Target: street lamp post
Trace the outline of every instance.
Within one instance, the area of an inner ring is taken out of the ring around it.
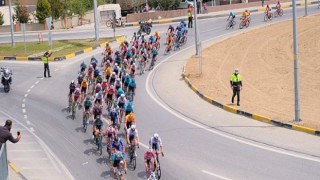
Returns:
[[[307,9],[307,0],[305,0],[305,16],[309,15],[308,14]]]
[[[195,43],[196,51],[196,55],[199,55],[199,46],[198,48],[199,41],[197,25],[197,11],[196,0],[194,0],[194,19],[195,35]]]
[[[300,107],[299,90],[299,85],[298,62],[298,56],[297,35],[296,18],[296,0],[292,0],[293,12],[293,40],[294,58],[294,78],[295,96],[295,122],[299,122],[300,120]]]
[[[96,41],[99,41],[99,26],[98,19],[97,4],[97,0],[93,0],[94,6],[94,14],[95,28],[95,37]]]
[[[13,48],[15,48],[15,46],[14,34],[13,25],[12,13],[11,8],[11,0],[9,0],[9,14],[10,18],[11,32],[11,43]]]

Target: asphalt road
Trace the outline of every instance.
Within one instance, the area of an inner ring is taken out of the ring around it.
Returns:
[[[151,73],[138,77],[137,95],[134,102],[140,139],[143,144],[147,144],[149,138],[155,132],[159,133],[164,143],[165,157],[161,158],[162,172],[162,179],[319,179],[320,158],[318,138],[313,136],[282,129],[276,130],[268,125],[226,112],[211,106],[205,113],[200,110],[208,109],[207,105],[194,94],[180,81],[173,81],[179,77],[180,72],[175,69],[183,63],[183,57],[190,55],[194,48],[192,47],[181,54],[174,55],[168,59],[162,57],[160,61],[166,61]],[[81,130],[81,116],[79,112],[75,120],[71,120],[66,112],[68,85],[71,80],[76,78],[80,63],[84,60],[88,62],[94,53],[100,59],[100,49],[66,61],[51,63],[52,78],[43,79],[43,65],[39,62],[12,62],[4,61],[0,62],[0,66],[9,66],[13,69],[14,75],[13,90],[6,95],[0,87],[0,108],[4,113],[1,117],[10,115],[15,121],[32,131],[31,135],[37,135],[51,152],[51,156],[59,163],[53,163],[65,179],[110,179],[110,171],[104,160],[96,154],[95,146],[91,142],[91,130],[84,134]],[[226,18],[199,20],[200,39],[204,41],[214,37],[220,37],[234,33],[239,32],[238,28],[229,31],[225,31]],[[138,152],[138,165],[135,171],[129,171],[125,179],[144,179],[143,153],[146,149],[142,144]],[[286,140],[280,136],[277,142],[261,137],[269,132],[270,138],[274,134],[288,132],[289,136],[286,144],[281,144]],[[228,121],[249,122],[252,127],[249,131],[244,126],[227,127]],[[265,24],[262,14],[252,14],[252,26]],[[186,48],[194,44],[193,30],[190,30]],[[289,19],[291,13],[287,9],[283,17],[274,19],[274,21]],[[165,31],[168,25],[160,25],[154,27],[153,31],[157,30],[161,32]],[[10,160],[19,166],[21,162],[9,154]],[[309,15],[320,11],[313,6],[309,8]],[[30,160],[29,169],[36,168],[34,163]],[[125,33],[132,34],[135,28],[129,28]],[[43,171],[43,177],[54,178]],[[299,8],[298,15],[303,15],[303,8]],[[84,33],[72,34],[75,38]],[[297,135],[296,139],[291,137],[291,135]],[[296,142],[291,146],[290,141]],[[162,56],[164,48],[159,54]],[[257,140],[250,137],[257,136]],[[21,103],[26,105],[21,107]],[[218,122],[222,124],[212,124]],[[301,143],[296,143],[300,139]]]

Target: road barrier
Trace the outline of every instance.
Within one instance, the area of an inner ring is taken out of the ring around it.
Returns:
[[[7,155],[7,151],[6,144],[2,144],[2,145],[0,149],[0,180],[8,180],[8,166]]]

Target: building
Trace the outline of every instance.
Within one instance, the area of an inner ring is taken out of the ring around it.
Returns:
[[[37,0],[11,0],[12,5],[13,5],[17,2],[15,1],[19,1],[21,5],[35,5],[37,4]],[[0,0],[0,5],[3,6],[8,6],[9,4],[9,0]]]

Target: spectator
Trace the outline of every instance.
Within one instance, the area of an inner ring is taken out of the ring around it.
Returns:
[[[20,132],[18,132],[17,138],[14,138],[10,132],[10,131],[12,127],[12,122],[11,120],[7,120],[5,123],[5,126],[0,126],[0,149],[2,145],[2,144],[6,143],[7,140],[11,141],[13,143],[17,143],[21,138]]]
[[[264,0],[261,0],[262,3],[262,7],[264,7]]]
[[[192,28],[193,22],[193,17],[192,13],[193,9],[192,6],[188,5],[188,9],[187,13],[188,19],[188,28]]]
[[[51,77],[50,72],[49,65],[49,61],[48,59],[52,54],[51,50],[47,50],[49,51],[45,52],[45,54],[44,54],[42,59],[44,63],[44,76],[46,79],[46,75],[47,73],[45,72],[48,72],[48,77]]]
[[[199,0],[197,0],[197,5],[196,3],[197,9],[197,14],[200,14],[201,12],[201,1]]]

